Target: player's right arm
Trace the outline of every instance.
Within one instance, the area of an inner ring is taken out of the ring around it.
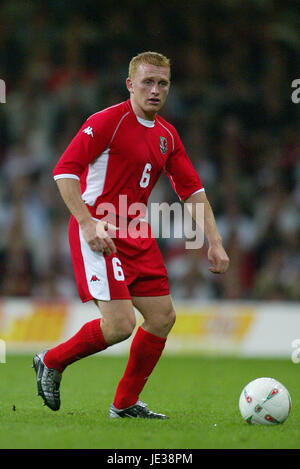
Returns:
[[[116,228],[104,222],[94,220],[81,196],[80,178],[88,165],[94,161],[109,146],[114,126],[114,117],[104,112],[91,116],[83,125],[77,134],[73,139],[59,160],[53,172],[59,191],[66,205],[79,224],[85,239],[93,251],[103,251],[109,255],[112,252],[116,252],[116,248],[114,243],[108,233],[108,229]]]

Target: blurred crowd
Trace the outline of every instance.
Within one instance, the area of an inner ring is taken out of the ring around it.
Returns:
[[[101,1],[70,2],[54,0],[50,2],[5,0],[0,3],[0,78],[5,80],[7,92],[6,103],[0,105],[0,291],[2,296],[36,296],[48,298],[77,298],[68,244],[68,213],[52,177],[52,171],[61,154],[87,117],[97,111],[126,99],[128,95],[125,85],[128,63],[132,56],[144,50],[156,50],[170,57],[172,65],[172,85],[168,100],[161,114],[177,127],[188,153],[200,176],[214,211],[223,242],[231,260],[230,270],[221,277],[208,271],[207,246],[200,250],[184,250],[185,239],[158,239],[170,276],[172,296],[179,299],[300,300],[299,206],[300,202],[300,106],[291,101],[291,82],[300,76],[300,38],[297,26],[299,2],[281,1],[182,1],[163,2],[139,0],[133,2]],[[152,200],[173,202],[178,199],[164,174],[154,190]]]

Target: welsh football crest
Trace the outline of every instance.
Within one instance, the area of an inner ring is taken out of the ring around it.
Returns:
[[[167,154],[166,153],[168,149],[168,146],[167,139],[164,137],[160,136],[160,149],[163,154]]]

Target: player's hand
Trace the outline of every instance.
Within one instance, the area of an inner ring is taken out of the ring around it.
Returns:
[[[94,252],[103,252],[109,256],[113,252],[114,254],[117,250],[115,244],[111,238],[109,234],[109,230],[114,232],[118,230],[118,228],[108,222],[98,221],[92,219],[87,223],[81,225],[81,228],[83,235],[89,246]]]
[[[228,270],[230,261],[221,243],[217,244],[211,245],[210,246],[208,250],[208,258],[209,262],[213,265],[208,269],[213,273],[219,274],[224,273]]]
[[[111,238],[109,234],[109,230],[110,231],[115,233],[119,228],[107,222],[98,221],[97,223],[96,221],[96,233],[99,239],[102,244],[104,252],[108,255],[109,255],[113,252],[115,254],[117,250],[115,244]]]

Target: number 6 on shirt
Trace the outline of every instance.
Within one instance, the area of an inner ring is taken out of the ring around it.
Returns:
[[[113,268],[114,276],[116,280],[121,281],[125,280],[125,278],[122,267],[121,266],[121,262],[118,258],[114,257],[112,260],[112,264]]]
[[[150,172],[152,168],[152,166],[150,163],[146,163],[146,165],[145,165],[141,180],[140,181],[140,187],[144,188],[147,187],[150,181]]]

